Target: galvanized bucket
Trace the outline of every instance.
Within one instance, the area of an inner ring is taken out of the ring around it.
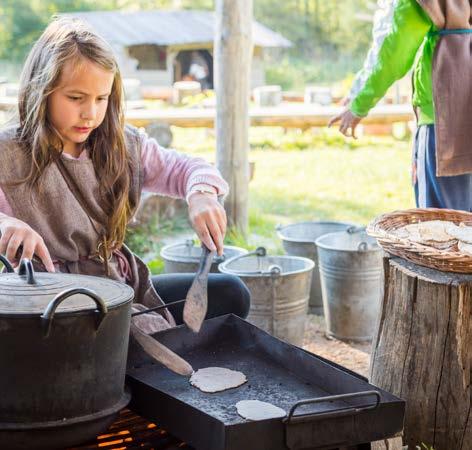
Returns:
[[[368,341],[372,339],[379,311],[383,277],[382,260],[382,251],[375,240],[367,235],[363,228],[327,234],[317,239],[318,257],[324,307],[328,335],[344,340],[361,341]]]
[[[323,305],[319,270],[317,266],[317,249],[315,243],[316,239],[321,236],[328,233],[347,230],[350,227],[356,227],[356,225],[351,223],[330,221],[312,221],[296,223],[284,226],[277,226],[277,232],[278,236],[282,241],[285,252],[289,255],[305,257],[310,259],[315,262],[315,267],[312,274],[312,279],[309,303],[309,312],[318,315],[323,315]]]
[[[251,307],[248,319],[253,324],[279,338],[296,345],[301,346],[303,341],[311,280],[311,276],[314,264],[310,259],[291,256],[268,256],[264,248],[260,247],[256,251],[235,257],[219,265],[219,270],[224,273],[235,274],[243,280],[251,292]]]
[[[197,271],[201,254],[201,247],[195,245],[195,242],[191,239],[189,239],[184,242],[168,245],[162,248],[160,255],[164,261],[164,273],[192,273]],[[224,261],[233,257],[247,253],[247,250],[236,246],[224,246],[224,252],[222,256],[215,256],[211,268],[210,272],[218,272],[218,265]]]

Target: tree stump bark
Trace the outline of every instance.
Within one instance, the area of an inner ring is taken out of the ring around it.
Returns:
[[[385,287],[377,331],[373,341],[373,349],[371,363],[371,383],[407,400],[404,430],[404,443],[412,450],[418,446],[423,450],[422,443],[437,450],[472,450],[472,420],[470,416],[471,398],[470,377],[471,373],[472,325],[471,316],[472,286],[472,275],[448,273],[422,267],[399,258],[384,258]]]

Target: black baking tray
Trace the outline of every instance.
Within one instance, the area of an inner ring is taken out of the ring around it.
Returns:
[[[205,321],[200,332],[196,334],[183,325],[154,334],[153,337],[186,359],[196,369],[212,366],[225,367],[243,372],[249,381],[238,388],[214,394],[204,393],[191,386],[188,379],[172,372],[146,355],[135,343],[131,341],[128,359],[127,384],[132,392],[131,409],[163,427],[198,450],[246,450],[331,449],[346,446],[356,446],[396,435],[402,431],[405,405],[403,400],[370,384],[361,376],[297,347],[277,339],[241,318],[231,314]],[[257,421],[247,421],[237,414],[235,404],[243,399],[254,399],[269,402],[286,410],[289,418]]]

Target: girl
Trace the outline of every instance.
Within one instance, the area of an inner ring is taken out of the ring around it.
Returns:
[[[37,270],[68,272],[111,277],[131,285],[135,291],[135,301],[143,308],[163,304],[156,290],[160,292],[167,303],[183,298],[192,281],[192,274],[154,277],[151,281],[146,265],[123,244],[127,225],[137,208],[142,190],[188,199],[190,221],[201,241],[210,249],[222,254],[226,223],[226,216],[216,197],[226,195],[228,187],[216,169],[201,159],[188,157],[160,147],[157,142],[132,127],[124,125],[122,83],[118,67],[110,47],[83,23],[69,18],[60,18],[52,21],[33,47],[26,61],[20,80],[19,123],[0,132],[0,252],[12,260],[17,254],[33,260]],[[247,289],[238,278],[215,274],[209,277],[209,317],[230,312],[246,317],[250,298]],[[173,308],[172,314],[166,310],[161,314],[152,313],[135,317],[136,324],[148,332],[166,328],[182,321],[182,308]]]

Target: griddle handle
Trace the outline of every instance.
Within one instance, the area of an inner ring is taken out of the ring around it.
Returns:
[[[366,410],[374,410],[379,406],[381,399],[379,392],[372,390],[373,391],[368,391],[353,393],[321,397],[321,398],[308,399],[297,402],[292,406],[287,417],[284,421],[287,426],[298,421],[304,421],[324,419],[331,416],[344,415],[354,415]],[[300,406],[311,404],[329,402],[339,400],[347,400],[366,396],[376,396],[376,402],[372,404],[368,405],[357,406],[324,412],[300,415],[301,416],[294,416],[295,410]]]
[[[94,291],[84,288],[71,288],[73,289],[66,290],[58,294],[47,306],[44,312],[41,316],[44,337],[48,337],[50,333],[55,312],[57,308],[61,303],[72,295],[81,294],[88,296],[97,304],[96,316],[96,325],[95,329],[98,330],[99,327],[108,311],[107,307],[103,299],[97,295]]]

